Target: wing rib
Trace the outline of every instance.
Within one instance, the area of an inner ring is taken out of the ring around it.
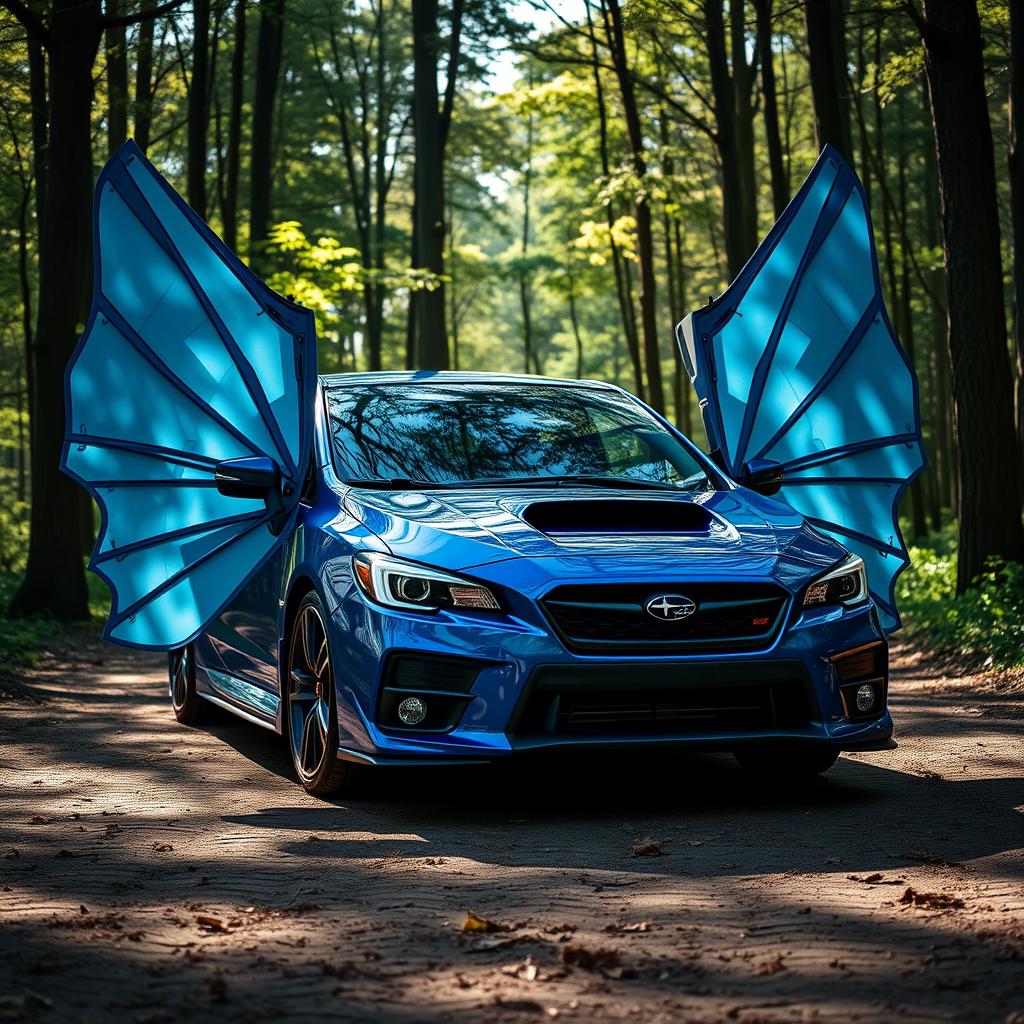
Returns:
[[[247,390],[277,449],[280,460],[291,476],[296,476],[296,468],[275,418],[253,368],[244,355],[185,260],[128,171],[126,165],[119,163],[109,176],[110,183],[122,196],[126,204],[181,272],[237,367]]]

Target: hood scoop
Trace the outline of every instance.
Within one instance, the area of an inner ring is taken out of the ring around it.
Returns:
[[[569,500],[550,500],[534,502],[523,511],[522,519],[542,534],[555,538],[563,537],[616,536],[628,537],[647,536],[707,536],[712,529],[713,517],[703,506],[686,501],[633,499],[629,498],[595,499],[576,499]]]

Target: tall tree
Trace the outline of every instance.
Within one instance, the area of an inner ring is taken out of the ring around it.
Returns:
[[[189,203],[198,215],[205,219],[207,215],[206,177],[210,92],[210,0],[193,0],[193,41],[191,79],[188,94],[187,142],[187,196]]]
[[[755,115],[757,106],[754,95],[754,86],[757,79],[757,48],[755,43],[753,60],[747,60],[746,5],[744,0],[730,0],[729,9],[730,44],[730,64],[735,114],[735,126],[740,185],[739,204],[744,241],[747,257],[755,250],[759,239],[757,209],[758,188],[755,167]]]
[[[752,229],[745,211],[749,209],[743,195],[744,177],[737,128],[736,98],[728,62],[723,11],[723,0],[703,0],[703,11],[715,125],[714,137],[721,167],[726,257],[730,279],[736,276],[756,245],[756,226]]]
[[[388,202],[401,150],[400,143],[409,122],[399,109],[404,106],[406,63],[383,0],[366,12],[357,12],[333,19],[328,27],[330,55],[322,58],[314,41],[313,50],[327,90],[328,102],[338,122],[346,196],[355,216],[355,226],[363,269],[364,324],[370,370],[381,370]]]
[[[603,204],[609,233],[609,246],[612,258],[614,277],[623,333],[625,338],[633,376],[633,387],[636,395],[642,398],[644,394],[642,362],[632,300],[627,290],[626,269],[623,256],[615,237],[614,227],[616,218],[614,205],[611,200]],[[590,0],[584,0],[589,46],[590,63],[593,76],[595,104],[598,121],[598,140],[601,165],[602,181],[608,182],[611,172],[608,133],[608,118],[598,45]]]
[[[250,216],[249,245],[250,263],[258,270],[263,264],[263,247],[267,238],[271,217],[273,120],[282,60],[285,5],[285,0],[259,0],[260,15],[257,45],[250,156]]]
[[[136,49],[135,88],[133,107],[134,140],[144,154],[148,152],[152,124],[154,19],[148,15],[139,25]],[[155,0],[143,0],[140,9],[142,13],[149,15],[155,4]]]
[[[102,15],[100,0],[52,0],[45,18],[19,0],[0,0],[47,53],[49,64],[47,175],[39,239],[40,263],[37,324],[34,338],[35,388],[35,428],[31,458],[33,495],[26,574],[12,601],[12,612],[24,615],[46,610],[62,621],[87,617],[88,602],[82,557],[82,512],[90,505],[84,491],[58,469],[64,434],[64,371],[76,343],[87,300],[90,262],[91,221],[93,65],[104,30],[136,23],[142,16]],[[151,11],[154,16],[177,5],[178,0]]]
[[[1011,2],[1009,6],[1010,34],[1009,128],[1010,140],[1008,162],[1011,205],[1013,252],[1013,325],[1016,379],[1015,405],[1019,449],[1024,454],[1024,154],[1021,149],[1024,145],[1024,10],[1019,2]]]
[[[528,262],[531,234],[531,188],[533,175],[534,113],[531,105],[527,112],[527,129],[525,158],[522,173],[522,189],[523,211],[520,244],[520,264],[517,276],[518,280],[522,318],[524,349],[524,369],[526,373],[532,372],[531,360],[535,360],[532,319],[532,283]],[[532,74],[528,85],[532,89]]]
[[[415,362],[418,367],[447,370],[449,361],[444,283],[445,211],[445,155],[458,77],[464,0],[452,0],[446,85],[443,100],[439,106],[438,77],[440,44],[437,0],[414,0],[412,5],[414,102],[415,165],[414,182],[415,240],[414,267],[427,271],[432,278],[431,287],[415,290]]]
[[[126,29],[122,24],[106,28],[104,35],[104,45],[106,64],[108,153],[112,154],[126,141],[128,134],[128,68],[126,38]],[[119,6],[117,0],[107,0],[106,10],[109,15],[117,15]]]
[[[805,15],[812,93],[814,106],[816,143],[819,149],[830,143],[852,165],[853,155],[847,80],[847,51],[845,41],[845,21],[842,0],[805,0]]]
[[[640,276],[639,297],[647,388],[647,400],[654,409],[661,412],[665,409],[656,308],[655,261],[651,211],[643,135],[634,87],[633,74],[626,50],[621,11],[618,0],[605,0],[606,30],[611,58],[618,82],[629,143],[635,193],[634,209]]]
[[[946,277],[948,332],[959,458],[960,523],[958,591],[969,587],[992,557],[1024,562],[1024,527],[1021,520],[1020,458],[1013,418],[1013,395],[1003,302],[1000,239],[993,145],[986,98],[982,39],[978,11],[973,3],[925,0],[922,15],[910,4],[907,8],[920,30],[925,46],[925,65],[936,145]]]
[[[774,215],[777,219],[788,204],[790,197],[789,183],[783,156],[783,148],[780,134],[777,95],[774,67],[773,32],[772,26],[773,0],[753,0],[756,16],[756,36],[761,72],[761,87],[765,136],[770,169]]]
[[[223,237],[226,244],[233,250],[237,248],[238,236],[238,195],[241,157],[242,123],[245,83],[246,29],[246,10],[248,0],[236,0],[234,11],[234,33],[230,74],[230,90],[224,183],[222,207]]]

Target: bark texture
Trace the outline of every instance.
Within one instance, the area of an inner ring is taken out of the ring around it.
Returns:
[[[984,569],[989,557],[1024,562],[1024,528],[1021,521],[1020,455],[1014,426],[1012,385],[1003,304],[1001,256],[993,145],[986,101],[982,41],[978,14],[974,4],[927,0],[920,24],[925,45],[925,60],[936,143],[947,297],[948,333],[958,447],[960,526],[958,589],[963,592]]]

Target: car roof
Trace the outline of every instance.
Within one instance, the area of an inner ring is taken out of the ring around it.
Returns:
[[[338,388],[394,384],[461,384],[512,383],[526,385],[584,387],[620,391],[618,387],[605,381],[564,379],[536,375],[484,372],[419,370],[415,371],[390,371],[345,373],[320,375],[320,383],[326,388]]]

